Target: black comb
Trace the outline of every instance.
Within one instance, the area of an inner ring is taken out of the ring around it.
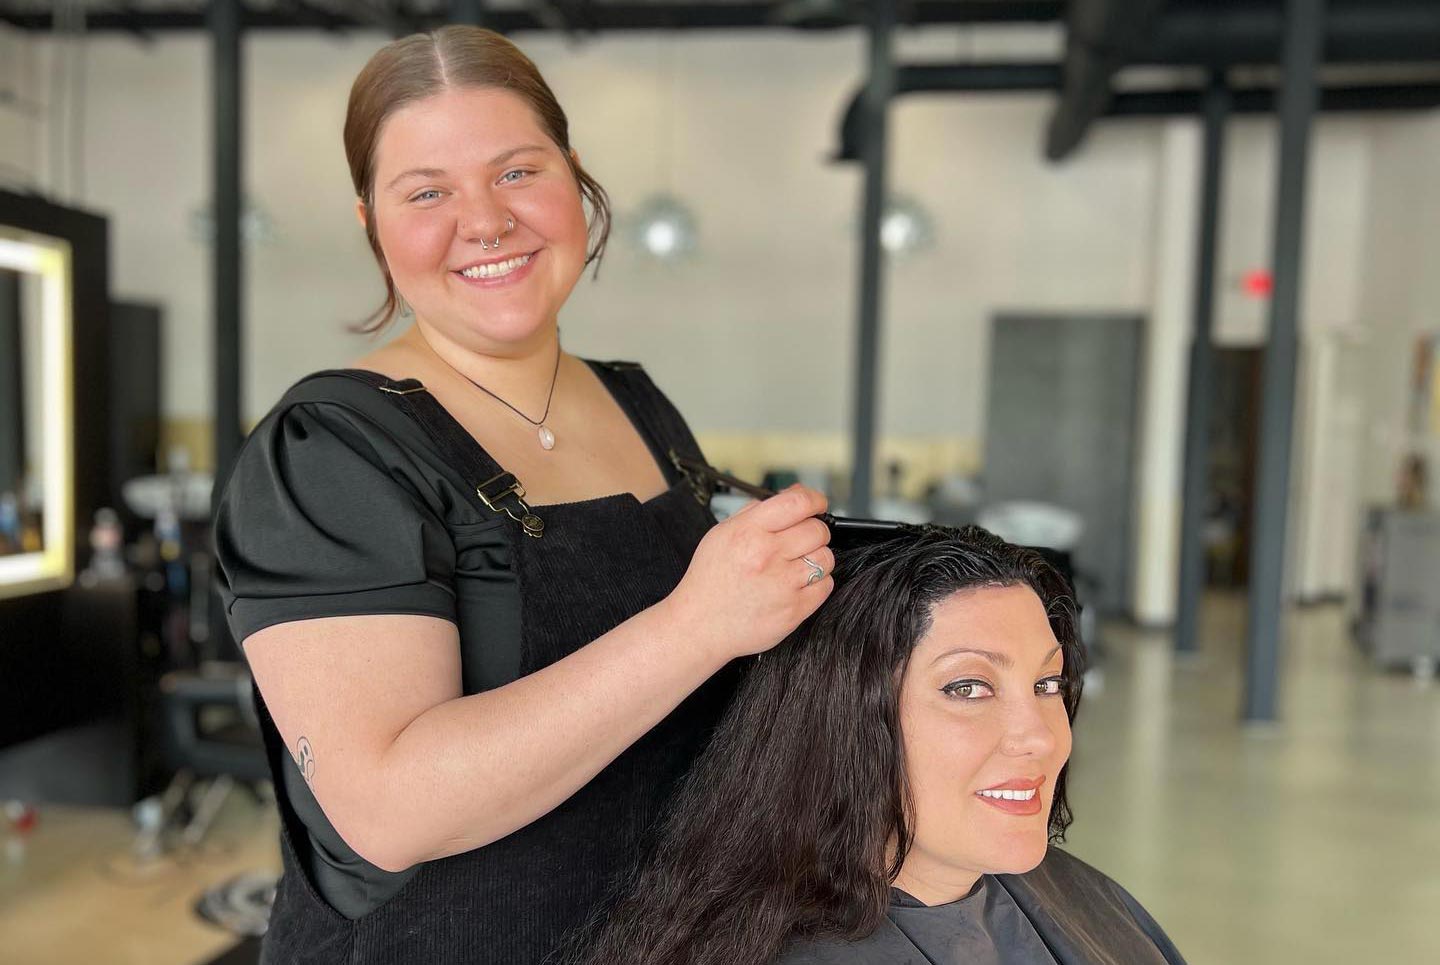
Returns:
[[[817,516],[831,531],[832,545],[847,547],[904,535],[915,535],[947,528],[931,525],[921,525],[892,521],[840,516],[823,512]],[[671,462],[685,477],[698,501],[708,506],[711,495],[718,491],[734,491],[760,500],[776,495],[775,491],[746,481],[716,469],[703,461],[682,456],[672,449],[669,454]]]

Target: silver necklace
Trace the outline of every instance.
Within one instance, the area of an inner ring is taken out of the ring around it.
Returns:
[[[506,407],[536,428],[539,442],[542,449],[549,451],[556,446],[556,438],[552,430],[546,425],[557,380],[561,351],[557,332],[557,349],[554,369],[544,412],[540,420],[533,420],[520,410],[452,365],[450,367],[477,388]]]

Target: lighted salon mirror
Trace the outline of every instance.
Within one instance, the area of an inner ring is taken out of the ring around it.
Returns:
[[[73,495],[73,381],[71,361],[72,308],[70,295],[73,258],[68,241],[0,226],[0,598],[63,588],[72,581],[74,568]]]

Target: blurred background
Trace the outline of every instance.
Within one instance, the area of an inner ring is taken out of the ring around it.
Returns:
[[[617,227],[598,281],[582,280],[560,320],[570,352],[641,361],[686,415],[713,464],[756,482],[807,481],[855,515],[982,525],[1051,550],[1072,569],[1092,660],[1071,769],[1076,822],[1067,847],[1130,887],[1195,963],[1439,961],[1440,870],[1440,518],[1433,476],[1440,449],[1440,9],[1435,0],[711,0],[68,0],[0,0],[0,879],[0,958],[7,962],[253,963],[278,863],[277,826],[245,669],[211,604],[208,523],[213,488],[248,430],[299,376],[346,364],[372,343],[346,330],[377,306],[383,289],[355,216],[340,136],[349,84],[386,39],[453,21],[505,31],[537,62],[569,114],[573,141],[614,202]]]

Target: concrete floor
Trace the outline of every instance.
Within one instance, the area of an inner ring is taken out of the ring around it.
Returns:
[[[1071,776],[1071,799],[1076,816],[1067,847],[1122,882],[1157,918],[1193,964],[1440,962],[1440,782],[1440,686],[1374,670],[1349,641],[1342,609],[1330,606],[1292,612],[1281,682],[1281,723],[1251,728],[1238,723],[1244,631],[1243,598],[1207,600],[1200,657],[1176,661],[1167,635],[1114,627],[1107,637],[1111,650],[1102,691],[1081,704]]]
[[[1244,600],[1213,597],[1205,607],[1203,656],[1178,663],[1164,634],[1108,627],[1104,687],[1088,693],[1077,727],[1071,798],[1077,817],[1067,847],[1125,884],[1158,919],[1194,965],[1323,965],[1363,961],[1440,962],[1435,916],[1440,913],[1440,687],[1372,670],[1348,642],[1342,611],[1333,606],[1294,613],[1282,685],[1283,723],[1262,730],[1238,723]],[[108,810],[46,808],[23,865],[0,864],[0,960],[10,965],[93,963],[189,965],[210,960],[232,940],[190,913],[197,892],[242,870],[276,865],[274,816],[237,798],[220,817],[212,844],[178,862],[138,871],[126,859],[130,832],[127,814]]]

